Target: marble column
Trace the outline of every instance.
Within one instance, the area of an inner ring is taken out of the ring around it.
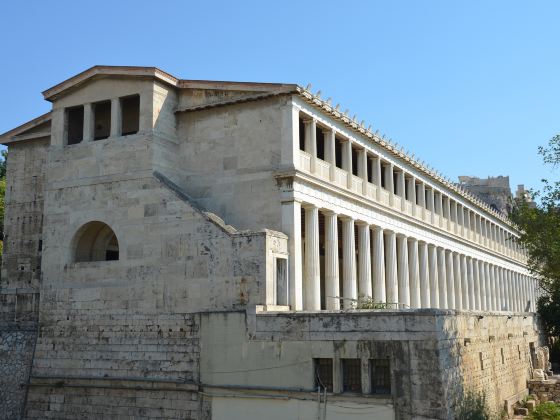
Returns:
[[[468,300],[469,306],[467,307],[471,310],[476,310],[476,295],[474,275],[473,268],[473,261],[471,257],[466,257],[466,267],[468,283],[468,293],[469,291]]]
[[[504,303],[505,311],[509,311],[511,310],[510,297],[510,288],[511,284],[509,280],[509,276],[510,270],[504,269],[503,275],[504,291],[504,298],[505,302]]]
[[[325,143],[325,157],[326,161],[330,164],[329,173],[329,178],[331,182],[335,182],[336,176],[336,150],[335,131],[331,129],[324,129],[323,132]]]
[[[442,309],[448,309],[447,294],[447,285],[445,255],[445,250],[439,246],[437,249],[437,267],[438,275],[439,297],[439,303],[438,307]]]
[[[292,310],[298,311],[303,309],[302,276],[302,243],[301,220],[301,203],[296,201],[288,202],[282,204],[282,229],[288,236],[288,248],[290,257],[288,261],[289,274],[288,288],[289,304]]]
[[[359,276],[358,285],[358,296],[364,297],[368,299],[372,298],[371,264],[370,239],[370,230],[369,225],[361,221],[358,225],[358,240],[359,244],[358,257],[359,264],[358,269]]]
[[[305,144],[306,150],[311,155],[310,162],[310,169],[312,173],[316,173],[317,150],[316,127],[316,119],[312,119],[307,121],[305,126],[306,130],[306,145]],[[307,142],[308,137],[310,142]]]
[[[492,311],[493,309],[493,291],[491,285],[490,265],[488,263],[484,263],[484,274],[485,278],[486,294],[487,311]]]
[[[419,273],[418,250],[418,241],[414,238],[408,238],[408,248],[409,265],[408,263],[409,271],[410,293],[410,308],[421,308],[420,287]]]
[[[356,273],[355,260],[356,256],[355,251],[354,223],[354,219],[346,217],[342,219],[343,241],[343,288],[344,308],[350,308],[355,307],[355,304],[358,297],[357,292]]]
[[[490,276],[492,283],[493,301],[492,306],[496,312],[500,310],[500,286],[498,282],[498,267],[494,266],[492,266],[492,272]]]
[[[428,308],[430,305],[430,292],[428,258],[428,245],[424,242],[419,242],[419,272],[420,286],[421,308]]]
[[[119,98],[112,98],[111,101],[111,112],[110,133],[110,137],[116,137],[121,136],[122,132],[121,127],[122,127],[121,104]]]
[[[89,142],[94,140],[94,118],[93,103],[85,103],[84,106],[84,112],[83,135],[83,142]]]
[[[487,311],[488,310],[488,304],[487,289],[485,271],[485,267],[484,269],[485,263],[482,261],[478,261],[478,272],[481,296],[481,310]]]
[[[381,177],[382,179],[381,170],[381,162],[380,158],[377,156],[372,159],[373,170],[372,173],[373,179],[373,183],[376,187],[376,198],[379,202],[380,199],[381,191]]]
[[[373,297],[375,302],[385,303],[387,301],[386,297],[385,276],[385,266],[384,243],[384,233],[383,229],[375,225],[373,228]]]
[[[463,294],[464,292],[462,279],[461,274],[461,259],[459,253],[454,253],[453,256],[454,264],[453,262],[454,271],[455,293],[455,309],[461,310],[465,308],[463,308]]]
[[[437,261],[437,253],[435,245],[429,245],[428,248],[429,272],[430,294],[430,303],[429,307],[434,308],[439,308],[439,284]]]
[[[482,299],[483,299],[481,287],[480,276],[479,261],[475,259],[472,259],[472,266],[473,280],[475,295],[475,304],[474,309],[479,311],[483,309]]]
[[[455,298],[455,290],[454,271],[455,273],[454,266],[454,260],[452,251],[447,250],[445,253],[446,268],[447,270],[446,274],[447,294],[447,307],[450,309],[456,309]]]
[[[498,305],[497,310],[499,311],[503,311],[504,301],[504,290],[502,282],[502,277],[501,273],[502,269],[501,267],[496,267],[496,275],[497,295]]]
[[[389,307],[395,308],[398,301],[398,289],[397,266],[396,234],[392,231],[387,231],[385,253],[386,251],[386,283],[387,303],[392,305]]]
[[[501,270],[501,274],[502,296],[503,297],[502,304],[502,310],[504,311],[508,311],[509,300],[508,297],[508,288],[507,273],[508,269],[502,268]]]
[[[515,277],[516,273],[512,271],[508,271],[507,279],[506,280],[508,284],[507,289],[508,287],[508,310],[514,312],[515,310],[515,284],[514,286]]]
[[[368,158],[367,157],[367,149],[360,149],[358,153],[358,175],[362,180],[362,194],[367,195],[368,174],[367,167]]]
[[[471,310],[470,303],[470,299],[469,297],[471,292],[470,287],[469,280],[467,276],[467,269],[466,256],[462,254],[460,256],[461,280],[462,292],[461,297],[462,295],[462,308],[465,310]]]
[[[319,245],[319,234],[318,207],[308,205],[304,206],[305,212],[305,266],[304,289],[304,310],[321,310],[320,287],[320,268]]]
[[[394,194],[395,190],[394,185],[394,175],[393,177],[394,169],[394,165],[391,163],[385,166],[385,186],[389,193],[389,203],[392,207],[394,203]]]
[[[326,310],[336,310],[340,309],[339,272],[338,238],[337,218],[337,214],[333,212],[324,212],[325,220],[325,294]]]
[[[401,307],[406,308],[410,307],[409,273],[408,260],[408,245],[406,236],[399,234],[397,237],[398,281],[398,300]]]

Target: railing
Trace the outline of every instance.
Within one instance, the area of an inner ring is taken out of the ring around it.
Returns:
[[[377,197],[377,186],[373,184],[369,183],[367,185],[367,196],[375,200]]]
[[[345,188],[347,187],[347,177],[348,173],[345,171],[339,168],[335,168],[335,182],[336,184]]]
[[[410,201],[406,200],[405,203],[405,210],[406,214],[411,215],[412,215],[412,211],[413,207],[412,203]]]
[[[350,190],[360,195],[364,195],[376,202],[379,196],[379,202],[383,205],[402,211],[406,214],[420,220],[438,227],[463,238],[482,245],[489,249],[502,253],[520,261],[524,260],[524,256],[515,251],[505,248],[500,244],[495,241],[487,240],[477,232],[462,227],[458,224],[439,214],[431,212],[421,206],[406,200],[395,194],[391,195],[389,191],[372,183],[367,182],[364,190],[364,182],[363,178],[348,173],[347,171],[334,166],[334,183],[338,186],[347,189],[350,175]],[[317,158],[315,162],[314,174],[320,178],[329,181],[331,180],[331,163],[325,161]],[[309,153],[299,150],[299,169],[311,173],[312,171],[311,165],[312,157]]]
[[[352,191],[353,191],[360,194],[362,193],[363,183],[363,179],[359,177],[352,175]]]
[[[389,199],[389,191],[388,191],[383,188],[381,188],[379,192],[380,194],[380,199],[381,203],[387,206],[391,205],[390,204]]]
[[[420,220],[423,220],[423,213],[424,209],[422,206],[415,204],[415,217]]]
[[[300,150],[300,168],[305,171],[310,172],[311,170],[311,156],[309,153]]]
[[[317,159],[316,162],[316,167],[317,175],[321,178],[326,180],[330,180],[330,167],[331,165],[329,163],[319,159]]]

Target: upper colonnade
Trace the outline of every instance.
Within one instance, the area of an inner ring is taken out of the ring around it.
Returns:
[[[284,215],[292,215],[287,231],[294,240],[290,250],[290,294],[286,299],[293,309],[316,310],[332,310],[354,307],[360,298],[385,303],[394,308],[430,308],[524,312],[534,311],[539,292],[536,280],[530,277],[526,267],[526,253],[515,240],[518,235],[514,227],[504,218],[467,193],[427,175],[411,159],[400,159],[380,145],[340,128],[340,124],[300,101],[294,101],[295,144],[299,146],[294,164],[297,172],[293,188],[293,202],[283,201]]]

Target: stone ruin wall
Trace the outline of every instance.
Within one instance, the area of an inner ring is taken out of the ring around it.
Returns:
[[[7,170],[9,174],[7,178],[5,202],[4,248],[0,284],[0,412],[4,419],[20,419],[26,395],[34,348],[37,336],[37,322],[41,273],[41,259],[45,169],[44,165],[47,153],[48,139],[10,146]]]

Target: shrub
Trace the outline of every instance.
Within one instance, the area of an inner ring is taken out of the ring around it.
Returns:
[[[468,391],[464,393],[462,398],[457,401],[456,410],[456,420],[490,420],[494,418],[487,406],[485,395],[477,392]]]
[[[560,420],[560,406],[552,402],[543,402],[537,406],[533,412],[529,416],[529,420]]]

